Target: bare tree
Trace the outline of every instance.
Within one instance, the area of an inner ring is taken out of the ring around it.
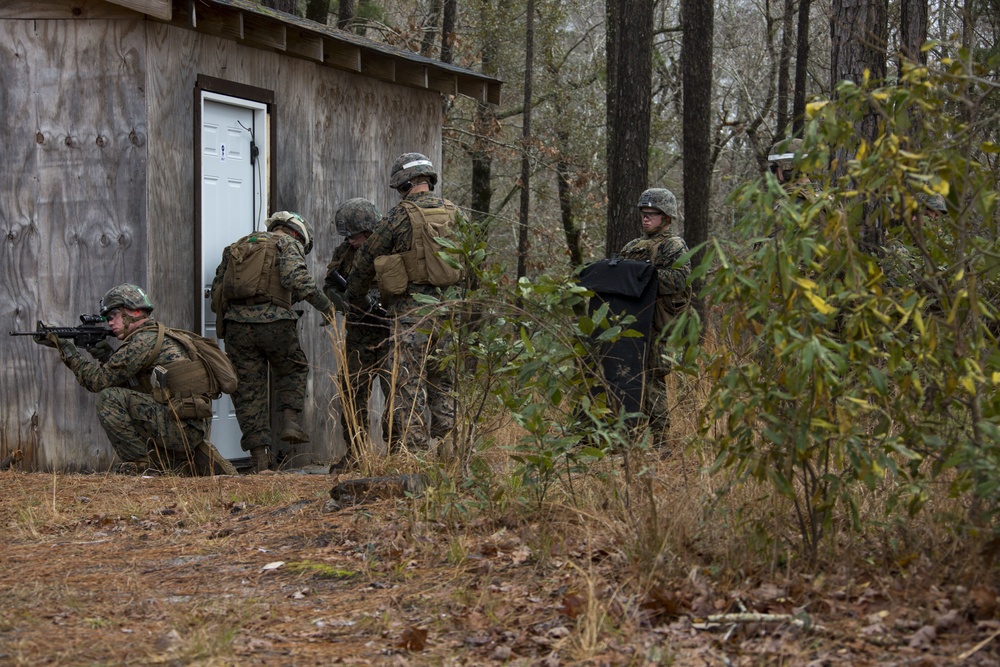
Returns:
[[[682,44],[683,91],[683,180],[684,184],[685,240],[691,248],[707,241],[710,221],[711,173],[711,148],[710,141],[712,110],[712,63],[714,23],[714,3],[700,0],[681,0],[681,14],[683,31]]]
[[[292,15],[297,15],[297,0],[262,0],[261,4],[266,7]]]
[[[523,139],[520,184],[521,189],[518,234],[518,252],[517,275],[518,279],[527,276],[527,258],[529,247],[528,229],[530,200],[530,176],[531,168],[530,153],[532,97],[534,21],[534,0],[527,0],[526,19],[524,94],[522,134]]]
[[[606,251],[609,256],[639,234],[639,219],[635,211],[635,204],[647,184],[652,78],[652,42],[653,0],[606,0],[607,62],[607,148],[608,214],[606,238]]]
[[[355,0],[339,0],[338,11],[337,27],[346,31],[354,19],[355,15]]]
[[[307,0],[306,5],[306,12],[305,17],[308,19],[324,25],[327,23],[329,12],[329,0]]]
[[[423,23],[423,34],[421,40],[420,51],[421,55],[427,56],[431,56],[431,51],[436,41],[438,25],[441,17],[442,5],[442,0],[431,0],[428,9],[428,13],[426,18]]]
[[[782,37],[779,57],[777,103],[777,116],[776,131],[779,136],[784,136],[788,129],[789,124],[788,113],[788,100],[790,87],[790,67],[794,33],[793,27],[795,12],[795,0],[785,0],[782,21]]]
[[[457,17],[457,0],[444,0],[441,39],[441,49],[440,60],[446,63],[453,63],[453,48],[455,37],[455,29]]]
[[[798,14],[795,82],[793,109],[793,134],[797,136],[801,134],[805,116],[806,96],[810,42],[809,32],[811,0],[799,0]]]
[[[927,0],[901,0],[900,7],[900,49],[902,56],[915,63],[927,64],[926,54],[920,50],[927,38],[928,20],[928,5]]]

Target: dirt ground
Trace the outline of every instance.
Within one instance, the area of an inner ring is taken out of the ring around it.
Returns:
[[[709,576],[710,566],[692,564],[687,575],[643,590],[636,586],[628,552],[608,536],[568,526],[562,538],[553,540],[551,528],[470,514],[463,522],[442,523],[413,498],[387,498],[356,505],[331,503],[329,492],[336,480],[322,473],[203,478],[59,475],[0,471],[0,524],[3,532],[0,577],[0,665],[502,665],[858,665],[1000,665],[1000,629],[995,584],[967,581],[939,562],[884,573],[741,580]]]

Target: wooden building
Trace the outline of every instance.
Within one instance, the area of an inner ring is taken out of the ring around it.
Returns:
[[[156,305],[154,316],[166,324],[214,334],[214,320],[206,293],[225,245],[258,227],[271,211],[296,210],[315,227],[315,248],[308,258],[313,275],[321,282],[331,253],[340,241],[331,222],[338,203],[357,195],[370,198],[385,212],[397,199],[387,185],[389,165],[401,152],[420,151],[441,162],[442,95],[465,95],[494,104],[499,101],[500,81],[262,7],[246,0],[6,0],[0,4],[0,112],[4,158],[0,163],[0,225],[5,236],[1,254],[0,308],[7,330],[33,330],[36,323],[76,325],[81,314],[97,312],[101,296],[111,287],[128,281],[145,287]],[[94,395],[81,388],[53,350],[32,344],[30,337],[0,336],[0,391],[4,406],[0,420],[0,459],[20,448],[27,469],[71,471],[109,468],[114,453],[96,418]],[[303,459],[323,463],[339,456],[334,354],[330,334],[306,303],[300,334],[311,367],[305,419],[313,441],[299,448]],[[243,456],[230,404],[220,403],[211,438],[231,459]]]

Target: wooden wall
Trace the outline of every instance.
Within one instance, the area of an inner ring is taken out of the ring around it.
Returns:
[[[143,281],[146,276],[146,116],[142,92],[146,67],[145,24],[133,17],[129,20],[0,20],[0,112],[4,158],[0,163],[0,221],[5,239],[0,255],[0,310],[7,330],[32,330],[39,318],[50,324],[75,325],[81,313],[96,313],[101,296],[112,285],[126,281]],[[110,463],[112,451],[94,413],[94,397],[78,386],[72,374],[62,366],[55,351],[34,345],[30,338],[0,336],[0,390],[5,407],[0,416],[0,456],[21,447],[27,462],[42,468],[75,469],[83,466],[100,467]]]
[[[119,12],[108,18],[65,20],[0,20],[0,109],[7,160],[0,162],[0,223],[6,238],[0,254],[0,310],[9,329],[32,330],[35,320],[74,325],[80,313],[96,311],[102,293],[115,284],[133,282],[146,286],[157,307],[156,316],[171,326],[193,328],[195,320],[194,284],[194,85],[199,74],[275,91],[278,143],[271,162],[278,175],[273,210],[291,209],[305,216],[315,227],[315,247],[309,258],[313,275],[322,283],[326,264],[339,239],[331,223],[338,204],[356,195],[371,198],[385,213],[399,198],[387,185],[389,167],[400,153],[419,150],[440,164],[442,111],[440,94],[393,85]],[[0,416],[0,456],[21,447],[29,467],[61,470],[100,469],[111,463],[112,451],[95,417],[95,396],[80,388],[53,351],[32,344],[29,338],[0,337],[0,389],[8,407]],[[320,462],[339,456],[343,446],[335,436],[335,357],[328,331],[319,327],[319,315],[308,306],[300,327],[303,346],[312,365],[305,418],[314,442],[299,448]],[[59,2],[44,0],[47,15],[59,15]],[[87,0],[84,15],[102,5]]]

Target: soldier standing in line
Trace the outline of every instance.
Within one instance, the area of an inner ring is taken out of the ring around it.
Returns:
[[[345,366],[339,374],[342,409],[341,419],[348,451],[343,462],[348,463],[358,458],[364,432],[368,425],[368,406],[372,382],[382,382],[380,371],[388,349],[389,321],[374,313],[370,305],[378,303],[377,289],[369,292],[369,309],[363,313],[347,307],[344,300],[345,279],[351,275],[358,249],[370,236],[382,217],[373,202],[363,198],[351,198],[336,210],[334,223],[339,235],[345,239],[335,250],[327,268],[324,292],[345,316]],[[383,411],[383,440],[388,419],[387,411]],[[382,384],[383,396],[386,388]]]
[[[272,447],[270,402],[268,393],[269,371],[274,380],[277,408],[282,414],[281,440],[293,445],[308,442],[310,438],[297,421],[304,408],[308,366],[297,335],[298,313],[291,308],[297,301],[307,301],[330,322],[335,317],[332,305],[308,271],[305,258],[314,246],[311,226],[297,213],[281,210],[266,220],[267,232],[255,232],[226,247],[212,285],[213,308],[218,320],[218,336],[225,339],[227,354],[238,372],[239,384],[232,398],[242,434],[241,447],[250,453],[254,471],[259,472],[270,468]]]
[[[427,241],[426,229],[456,231],[465,221],[455,204],[432,193],[439,177],[430,159],[421,153],[405,153],[395,160],[391,169],[389,184],[402,198],[375,228],[366,242],[358,249],[345,291],[345,299],[351,307],[363,312],[367,309],[368,293],[377,277],[383,304],[393,318],[393,343],[389,347],[384,369],[393,376],[390,404],[392,413],[390,439],[406,441],[408,446],[430,448],[433,439],[441,439],[453,429],[455,416],[452,393],[454,384],[450,372],[427,358],[443,353],[447,341],[440,335],[441,315],[419,316],[417,312],[420,306],[414,295],[439,295],[442,281],[431,281],[428,270],[436,261],[432,255],[439,250]],[[437,231],[434,236],[447,236],[447,231]],[[457,284],[462,277],[456,275],[452,284]]]
[[[684,240],[671,231],[672,221],[677,218],[677,203],[673,192],[663,188],[652,188],[643,192],[638,204],[643,232],[642,236],[627,243],[620,253],[621,258],[651,262],[656,267],[658,284],[652,338],[647,349],[643,404],[655,441],[660,442],[670,426],[669,405],[667,398],[665,380],[671,369],[664,356],[664,343],[673,320],[688,307],[692,295],[686,281],[692,269],[689,260],[677,267],[677,261],[689,250]]]
[[[198,393],[208,390],[209,381],[205,367],[193,364],[186,348],[169,334],[151,315],[154,307],[144,290],[132,284],[123,284],[108,290],[101,302],[101,315],[106,318],[113,334],[124,343],[114,351],[105,340],[89,350],[97,362],[85,359],[71,340],[57,338],[55,334],[34,339],[40,344],[57,348],[63,362],[74,374],[83,387],[98,394],[97,413],[100,422],[121,462],[118,471],[129,474],[141,474],[153,466],[160,466],[166,461],[196,463],[198,450],[207,455],[207,471],[196,464],[191,472],[211,474],[216,471],[232,475],[237,472],[206,439],[211,423],[211,397]],[[196,394],[182,406],[170,405],[155,377],[156,371],[169,380],[171,371],[177,372],[179,361],[183,372],[183,386],[167,385],[179,394]]]

